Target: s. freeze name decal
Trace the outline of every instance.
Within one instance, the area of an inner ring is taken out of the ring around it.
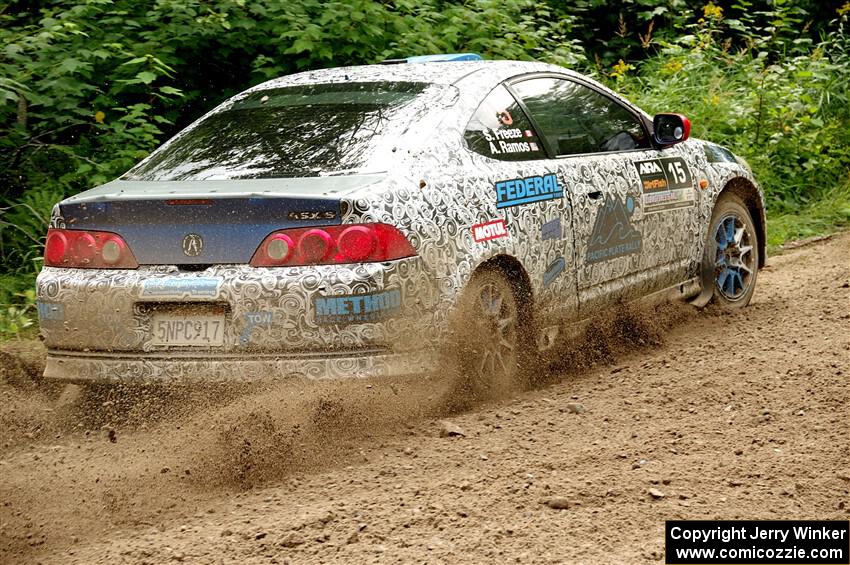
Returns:
[[[390,289],[384,291],[368,294],[344,295],[332,296],[314,295],[313,302],[316,322],[320,324],[345,324],[374,322],[382,319],[400,310],[401,306],[401,291],[397,289]]]
[[[640,179],[642,191],[643,212],[648,213],[660,211],[686,206],[693,205],[695,199],[693,177],[685,161],[680,156],[642,161],[638,161],[634,163]]]
[[[501,219],[481,224],[472,225],[472,232],[474,241],[479,243],[504,237],[508,235],[504,220]]]
[[[542,201],[563,198],[563,188],[559,183],[555,174],[548,174],[541,176],[533,176],[517,179],[496,181],[495,186],[498,209]]]
[[[540,151],[535,134],[530,130],[523,130],[519,128],[509,128],[505,129],[486,129],[481,132],[489,146],[490,153],[494,155],[516,153],[523,153],[536,152]],[[505,125],[512,125],[513,121]]]

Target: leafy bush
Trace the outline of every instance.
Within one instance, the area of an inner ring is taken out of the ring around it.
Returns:
[[[772,218],[782,218],[779,233],[790,238],[848,221],[850,136],[847,91],[850,68],[850,46],[844,29],[850,2],[791,0],[623,0],[618,10],[605,0],[536,1],[532,0],[401,0],[390,3],[360,0],[278,2],[261,0],[12,0],[0,13],[0,245],[0,337],[34,330],[33,284],[50,209],[60,199],[117,177],[167,138],[219,102],[255,83],[303,69],[378,62],[382,59],[439,52],[476,51],[489,58],[538,59],[583,70],[611,83],[649,111],[680,110],[694,119],[694,134],[722,143],[747,158],[765,188]],[[812,221],[792,222],[800,213]]]
[[[689,27],[689,33],[672,42],[660,42],[660,53],[642,62],[636,76],[619,74],[616,68],[610,73],[619,78],[618,86],[648,111],[681,111],[692,119],[694,135],[723,144],[746,159],[766,191],[772,213],[786,214],[799,212],[845,184],[850,164],[850,107],[846,85],[850,79],[850,39],[845,33],[846,15],[817,46],[806,38],[788,40],[779,38],[791,30],[777,25],[769,32],[747,25],[745,20],[724,21],[721,12],[706,7],[706,17]],[[744,32],[738,48],[722,36],[728,25]],[[788,26],[799,23],[785,13],[787,9],[776,9],[776,21]]]

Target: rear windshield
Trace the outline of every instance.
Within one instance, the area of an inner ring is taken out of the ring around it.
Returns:
[[[392,145],[392,138],[402,132],[410,118],[402,110],[430,86],[423,83],[397,82],[318,84],[279,88],[254,92],[223,110],[210,115],[177,136],[125,175],[124,179],[154,181],[270,178],[314,176],[324,173],[355,171],[368,172]]]

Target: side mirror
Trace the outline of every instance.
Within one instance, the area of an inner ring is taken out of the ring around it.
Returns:
[[[691,126],[690,121],[684,116],[680,114],[670,113],[661,113],[654,116],[653,121],[654,138],[657,144],[664,146],[668,146],[685,141],[689,138]]]

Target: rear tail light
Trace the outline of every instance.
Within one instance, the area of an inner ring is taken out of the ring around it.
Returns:
[[[138,268],[138,264],[132,252],[123,239],[118,235],[110,232],[83,230],[49,229],[45,245],[44,262],[45,266],[76,268],[109,268],[132,269]]]
[[[415,250],[405,236],[395,227],[385,224],[354,224],[316,228],[303,228],[280,230],[267,236],[255,253],[250,264],[254,266],[291,266],[377,262],[399,259],[416,255]]]

